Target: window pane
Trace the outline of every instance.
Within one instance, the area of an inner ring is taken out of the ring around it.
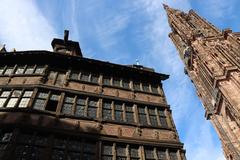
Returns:
[[[158,150],[160,151],[157,151],[157,155],[159,160],[165,160],[166,158],[166,152],[162,150]]]
[[[40,99],[36,99],[36,100],[33,107],[34,107],[34,109],[44,110],[45,100]]]
[[[65,97],[65,102],[68,103],[74,103],[74,98],[72,97]]]
[[[38,98],[41,98],[46,99],[48,97],[48,93],[41,92],[39,93],[38,94]]]
[[[133,158],[139,158],[139,155],[138,148],[130,148],[130,157]]]
[[[154,157],[154,153],[152,149],[145,149],[145,155],[146,159],[156,159]]]
[[[87,101],[83,98],[78,98],[77,100],[77,104],[84,105],[85,105],[85,101]]]
[[[116,147],[117,155],[118,156],[126,156],[126,147],[122,146],[118,146]]]
[[[166,119],[166,117],[160,117],[160,122],[162,127],[168,127]]]
[[[159,115],[161,116],[165,116],[165,114],[163,110],[159,110]]]
[[[45,70],[44,66],[37,66],[36,71],[35,69],[35,74],[40,74],[44,73],[44,68]]]
[[[92,118],[96,118],[96,108],[94,107],[88,107],[88,117]]]
[[[23,66],[19,66],[15,72],[15,74],[23,74],[24,72],[24,67]]]
[[[113,79],[113,85],[116,86],[120,87],[120,79],[114,78]]]
[[[11,108],[15,106],[17,102],[18,98],[10,98],[10,99],[6,107],[9,108]]]
[[[14,90],[12,94],[12,97],[20,97],[20,96],[22,92],[21,90]]]
[[[84,116],[84,112],[85,106],[79,105],[76,106],[75,116],[81,116],[79,117]]]
[[[68,115],[72,114],[72,104],[63,104],[62,112],[65,114],[70,114]]]
[[[147,84],[143,84],[143,91],[148,92],[149,92],[149,85]]]
[[[31,97],[33,93],[33,91],[25,91],[23,97]]]
[[[22,108],[26,108],[30,100],[30,98],[22,98],[19,104],[19,107]]]
[[[139,120],[140,124],[147,125],[148,125],[146,115],[144,114],[139,114]]]
[[[140,90],[140,83],[138,82],[134,82],[133,85],[134,89],[136,90]]]
[[[9,91],[3,91],[1,95],[1,97],[8,97],[9,96],[11,92]]]
[[[112,155],[112,146],[110,145],[104,145],[102,149],[104,150],[102,151],[104,155]]]
[[[96,148],[96,144],[92,143],[85,143],[83,149],[84,149],[84,153],[90,153],[95,154]]]
[[[98,75],[92,74],[91,77],[91,82],[96,83],[98,83],[99,76]]]
[[[97,103],[97,101],[95,100],[89,100],[89,104],[87,105],[91,106],[96,107]]]
[[[103,104],[103,108],[107,109],[111,109],[111,102],[104,102]]]
[[[134,121],[134,117],[133,112],[126,112],[126,121],[130,123],[133,123]]]
[[[103,84],[106,85],[110,85],[110,79],[112,78],[108,77],[103,77]]]
[[[0,67],[0,75],[3,74],[4,68],[5,67]]]
[[[129,81],[123,80],[122,82],[123,88],[129,88]]]
[[[34,68],[34,66],[28,66],[25,72],[25,74],[33,74]]]
[[[158,86],[152,85],[152,92],[154,93],[158,93]]]
[[[52,94],[50,98],[50,100],[58,101],[59,97],[59,95],[53,94]]]
[[[122,111],[115,111],[115,120],[118,121],[123,121]]]
[[[170,153],[169,151],[170,160],[178,160],[177,155],[177,153],[173,151],[171,151]]]
[[[89,73],[82,72],[81,75],[81,76],[80,80],[85,81],[89,81]]]
[[[157,119],[156,115],[150,115],[150,119],[151,125],[157,127],[158,125]]]
[[[13,71],[13,67],[7,67],[7,69],[5,71],[4,75],[8,75],[12,73]]]
[[[77,72],[71,72],[70,77],[70,79],[73,79],[78,80],[79,73]]]
[[[106,120],[112,120],[112,111],[108,109],[103,109],[103,119]]]
[[[5,101],[6,103],[6,98],[0,98],[0,107],[4,107]]]
[[[63,85],[65,80],[65,73],[58,73],[56,81],[57,86],[58,85]]]

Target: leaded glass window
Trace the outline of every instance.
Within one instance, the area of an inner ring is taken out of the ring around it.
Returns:
[[[5,69],[5,67],[0,67],[0,75],[3,74],[3,73]]]
[[[30,99],[33,93],[33,91],[24,91],[24,93],[18,106],[20,107],[18,108],[26,108],[30,101]]]
[[[149,116],[150,121],[151,125],[157,127],[158,126],[157,117],[156,113],[155,108],[148,108]]]
[[[95,160],[96,158],[96,144],[94,143],[86,142],[88,143],[84,143],[83,152],[83,159],[86,160]]]
[[[103,84],[106,85],[110,85],[111,77],[105,77],[104,75],[103,80]]]
[[[26,70],[25,69],[25,74],[33,74],[34,70],[34,66],[28,66]]]
[[[148,160],[155,160],[154,155],[154,150],[152,149],[146,148],[145,150],[144,148],[145,155],[145,159]]]
[[[70,77],[70,79],[78,80],[79,76],[79,72],[71,72]]]
[[[80,80],[85,81],[89,81],[89,73],[85,72],[82,72],[81,75]]]
[[[75,116],[80,117],[84,116],[84,113],[86,105],[85,102],[86,104],[86,98],[80,97],[78,97],[76,103]]]
[[[113,85],[116,86],[120,87],[120,79],[118,78],[113,78]]]
[[[145,107],[140,106],[141,107],[138,107],[139,122],[139,123],[143,125],[148,125],[146,112],[145,111]]]
[[[169,154],[170,160],[178,160],[177,156],[177,152],[175,151],[170,151]]]
[[[102,160],[113,160],[113,146],[109,144],[104,144],[102,147]]]
[[[166,116],[164,112],[164,110],[159,110],[159,114],[160,118],[159,116],[160,122],[162,127],[168,127]]]
[[[122,87],[127,89],[131,88],[129,86],[129,81],[125,80],[122,80]]]
[[[158,160],[166,160],[166,151],[164,150],[158,150],[157,152]]]
[[[134,90],[141,90],[140,87],[140,83],[138,82],[134,82],[133,85]]]
[[[102,112],[104,113],[102,113],[104,121],[105,120],[112,120],[112,111],[111,102],[110,101],[108,102],[103,102],[103,107]]]
[[[130,159],[133,160],[140,160],[139,148],[135,147],[130,147]]]
[[[118,121],[119,122],[123,121],[123,115],[122,104],[119,103],[115,103],[114,107],[114,111],[115,121]]]
[[[126,104],[125,107],[126,113],[125,111],[126,115],[126,122],[133,123],[134,121],[134,117],[133,106],[131,106],[128,104]]]
[[[142,84],[143,90],[145,92],[149,92],[149,84],[142,83],[144,84]]]
[[[11,91],[4,91],[1,93],[0,100],[0,107],[4,107],[7,100],[11,93]]]
[[[88,105],[87,114],[89,118],[96,118],[97,110],[97,100],[91,99],[90,98]]]
[[[12,93],[12,94],[6,106],[8,108],[12,108],[16,106],[18,100],[21,95],[22,91],[20,90],[14,90]]]
[[[34,109],[43,110],[44,110],[45,105],[48,97],[48,93],[46,92],[39,92],[37,95],[36,99],[33,106]]]
[[[74,97],[66,96],[64,100],[64,101],[62,109],[62,113],[69,115],[73,114],[72,113],[72,111],[74,103]]]
[[[13,71],[14,67],[7,67],[6,71],[5,69],[4,75],[9,75],[13,73]]]
[[[91,74],[91,82],[96,83],[98,83],[99,77],[99,75],[95,74]]]
[[[126,146],[116,146],[116,159],[119,160],[127,160],[126,151]]]
[[[37,66],[36,71],[35,69],[35,74],[43,74],[44,73],[45,67],[43,66]]]
[[[24,72],[25,67],[23,66],[18,66],[15,72],[15,74],[23,74]]]
[[[156,85],[152,85],[151,88],[153,93],[159,94],[158,93],[158,86]]]
[[[48,99],[45,109],[46,110],[55,112],[57,108],[58,102],[60,98],[60,95],[53,93],[50,95],[49,101]]]

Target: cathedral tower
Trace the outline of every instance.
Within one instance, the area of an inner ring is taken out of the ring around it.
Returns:
[[[192,10],[187,13],[171,8],[164,4],[164,9],[166,10],[170,27],[171,27],[172,31],[169,36],[175,45],[181,58],[185,65],[185,72],[190,77],[196,88],[198,96],[199,96],[204,106],[206,113],[205,115],[207,119],[211,121],[221,140],[224,152],[226,158],[230,160],[240,160],[240,33],[233,33],[229,28],[221,31],[213,25],[201,17]]]

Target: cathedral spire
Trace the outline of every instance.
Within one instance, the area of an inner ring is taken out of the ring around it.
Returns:
[[[185,71],[188,75],[196,87],[197,93],[203,104],[206,111],[206,118],[210,120],[215,128],[221,140],[226,159],[231,160],[240,160],[240,112],[239,108],[240,104],[240,65],[239,50],[240,46],[238,34],[232,33],[229,29],[222,32],[191,9],[188,13],[173,9],[164,4],[163,6],[167,13],[168,21],[172,31],[169,35],[177,49],[182,60],[185,66]]]

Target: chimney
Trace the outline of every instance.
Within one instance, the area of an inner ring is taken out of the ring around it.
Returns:
[[[68,40],[69,36],[69,32],[70,31],[66,30],[64,32],[64,39],[57,39],[55,38],[53,39],[51,44],[53,48],[54,52],[57,52],[62,54],[74,56],[78,56],[82,57],[82,54],[81,49],[78,42],[74,41]]]

